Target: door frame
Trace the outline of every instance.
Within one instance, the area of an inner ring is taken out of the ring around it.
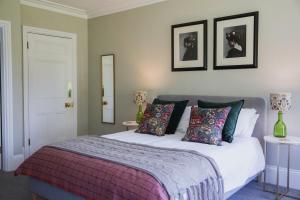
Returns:
[[[71,39],[73,44],[73,59],[72,57],[74,70],[73,71],[73,78],[74,82],[73,84],[73,88],[74,114],[74,131],[76,132],[73,134],[77,136],[77,34],[47,29],[39,28],[28,26],[23,26],[23,70],[24,104],[24,155],[26,159],[30,155],[29,148],[29,107],[29,93],[28,84],[29,86],[28,79],[28,73],[29,69],[28,62],[28,56],[27,58],[28,52],[27,46],[28,38],[28,34],[38,34],[42,35],[58,37]]]
[[[2,145],[3,171],[9,171],[13,170],[19,163],[18,157],[14,155],[14,143],[13,138],[14,140],[13,121],[13,87],[12,82],[13,84],[12,71],[12,51],[11,28],[11,22],[9,21],[0,20],[0,27],[3,32],[3,58],[2,75],[2,85],[1,83],[2,91],[1,89],[2,95]]]

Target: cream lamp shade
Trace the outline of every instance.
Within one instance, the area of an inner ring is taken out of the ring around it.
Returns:
[[[145,91],[136,91],[134,97],[134,101],[136,104],[137,105],[141,105],[145,103],[147,98],[147,92]]]
[[[287,93],[283,92],[285,93],[271,93],[270,96],[271,109],[274,110],[284,112],[288,111],[291,107],[291,93]]]

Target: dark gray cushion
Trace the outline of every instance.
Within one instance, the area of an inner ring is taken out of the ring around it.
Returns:
[[[155,100],[154,98],[153,104],[160,104],[164,105],[169,104],[174,104],[175,106],[167,127],[165,134],[175,134],[177,128],[181,118],[187,105],[189,101],[190,100],[178,101],[169,101],[161,100],[156,98]]]

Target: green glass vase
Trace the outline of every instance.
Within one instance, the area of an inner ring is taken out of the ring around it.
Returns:
[[[282,111],[279,111],[278,114],[278,120],[275,125],[274,128],[273,136],[274,135],[276,137],[278,137],[283,138],[287,136],[287,128],[284,122],[283,121],[283,115]]]
[[[138,108],[138,112],[136,114],[136,121],[139,125],[140,124],[143,117],[142,105],[139,105]]]

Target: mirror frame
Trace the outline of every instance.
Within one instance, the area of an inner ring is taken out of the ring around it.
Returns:
[[[100,79],[101,77],[100,86],[101,106],[101,123],[104,124],[110,124],[115,125],[116,123],[116,116],[115,101],[116,103],[115,96],[116,92],[115,91],[115,54],[103,54],[105,55],[101,55],[101,63],[100,68],[101,72]],[[113,114],[114,114],[113,121],[115,122],[104,122],[103,119],[103,69],[103,65],[102,58],[105,56],[112,56],[113,58],[113,84],[114,82],[113,91],[114,98],[113,107],[114,109]]]

